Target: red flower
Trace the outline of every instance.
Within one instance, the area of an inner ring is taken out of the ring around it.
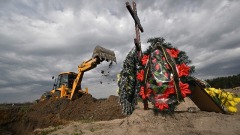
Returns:
[[[168,99],[168,95],[164,94],[158,94],[154,97],[155,101],[155,106],[161,110],[163,110],[165,108],[169,108],[168,104],[167,103]]]
[[[166,58],[164,57],[161,58],[163,59],[161,60],[166,61]]]
[[[160,103],[156,102],[155,105],[155,106],[161,110],[166,109],[164,108],[168,109],[169,107],[167,103]]]
[[[159,55],[160,51],[159,50],[155,50],[155,54],[158,55]]]
[[[156,64],[155,69],[157,72],[160,68],[160,65],[158,64]]]
[[[176,49],[172,48],[174,49],[166,49],[170,56],[174,58],[177,58],[180,51]]]
[[[152,63],[154,63],[155,64],[157,60],[155,57],[152,61]]]
[[[170,94],[174,94],[175,92],[174,86],[173,88],[167,89],[165,90],[164,94],[168,95],[169,97]]]
[[[141,60],[142,61],[142,65],[146,65],[147,61],[148,63],[149,55],[144,55]]]
[[[165,71],[164,75],[167,79],[169,75],[167,72],[166,73]]]
[[[150,83],[147,83],[146,87],[147,86],[148,89],[150,87]]]
[[[179,82],[180,86],[181,93],[184,99],[187,95],[187,94],[191,94],[191,91],[189,90],[189,86],[186,82],[184,85],[181,81],[180,84]]]
[[[188,66],[184,63],[180,65],[177,65],[178,70],[179,74],[178,72],[179,76],[180,77],[189,75],[189,73],[190,67]]]
[[[164,94],[168,95],[176,93],[175,92],[174,82],[175,81],[171,80],[168,85],[167,89],[165,90]]]
[[[144,77],[144,70],[142,69],[143,70],[139,70],[141,71],[137,73],[137,79],[141,81],[143,81]]]
[[[146,92],[143,86],[141,86],[139,94],[142,98],[143,99],[145,99],[149,97],[152,92],[152,90],[150,89],[146,89]]]
[[[162,82],[158,82],[160,83],[157,83],[157,86],[162,86]]]

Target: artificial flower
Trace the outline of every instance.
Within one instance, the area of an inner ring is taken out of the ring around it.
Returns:
[[[180,87],[180,90],[183,97],[184,98],[188,95],[186,94],[191,94],[191,91],[189,89],[189,84],[185,83],[185,84],[181,82],[179,83]]]
[[[168,109],[169,107],[167,103],[160,103],[156,102],[155,105],[155,106],[161,110],[164,110],[165,108]]]
[[[179,77],[186,76],[190,75],[189,74],[190,67],[188,66],[184,63],[180,65],[177,65],[177,66]]]
[[[166,73],[165,71],[164,75],[167,79],[169,75],[167,72]]]
[[[214,89],[214,92],[218,94],[221,94],[223,92],[219,89]]]
[[[233,112],[233,113],[237,112],[237,108],[232,106],[229,106],[228,109],[229,112]]]
[[[172,79],[168,84],[168,86],[164,93],[164,94],[168,95],[173,94],[175,93],[174,82]]]
[[[216,96],[216,93],[214,91],[208,90],[204,90],[212,97]]]
[[[227,97],[228,100],[233,100],[233,95],[228,93],[226,94],[228,94]]]
[[[146,65],[147,61],[148,63],[149,55],[144,55],[141,60],[142,64],[142,65]]]
[[[226,106],[230,106],[232,105],[228,102],[225,101],[227,100],[220,100],[222,101],[222,105]]]
[[[213,88],[205,88],[205,91],[214,99],[220,102],[219,103],[219,104],[226,107],[227,108],[229,112],[237,112],[237,108],[235,106],[240,102],[240,98],[236,97],[235,96],[233,93],[229,92],[225,92],[219,89]]]
[[[169,64],[165,63],[165,65],[166,69],[170,69],[170,68]]]
[[[173,49],[166,49],[169,55],[174,58],[177,58],[180,51],[176,49],[172,48]]]
[[[231,106],[236,106],[238,103],[231,100],[232,101],[228,101]]]
[[[158,71],[160,69],[160,65],[158,64],[156,64],[155,69],[156,70]]]
[[[150,88],[150,83],[147,83],[146,87],[147,85],[147,88]]]
[[[225,92],[224,92],[220,95],[222,98],[226,98],[227,97],[227,93]]]
[[[145,90],[144,86],[141,86],[139,94],[142,98],[143,99],[147,99],[150,95],[152,92],[152,90],[151,89],[147,89]]]
[[[152,60],[152,63],[154,63],[154,65],[157,61],[156,57],[155,59],[154,57]]]
[[[166,89],[164,93],[164,94],[168,95],[173,94],[175,93],[175,89],[173,88],[169,89]]]
[[[158,86],[162,86],[162,82],[158,82],[157,85]]]
[[[158,55],[160,54],[160,51],[159,50],[155,50],[155,54]]]
[[[163,59],[161,60],[166,61],[166,58],[164,57],[161,58]]]
[[[240,102],[240,98],[233,98],[233,101],[236,102]]]
[[[144,77],[144,70],[142,69],[143,70],[139,70],[141,71],[137,73],[137,79],[141,81],[143,81]]]
[[[145,89],[144,86],[141,86],[139,94],[142,98],[142,99],[146,99],[146,94],[145,96],[144,89]]]

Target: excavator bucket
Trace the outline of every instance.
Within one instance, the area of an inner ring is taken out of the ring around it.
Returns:
[[[104,60],[114,62],[116,63],[116,59],[114,51],[109,50],[104,48],[100,46],[96,46],[93,52],[92,58],[98,58],[102,61]]]

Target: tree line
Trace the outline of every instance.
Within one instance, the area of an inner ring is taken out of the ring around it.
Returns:
[[[210,84],[211,87],[225,89],[229,89],[233,88],[238,87],[240,86],[240,74],[236,75],[234,75],[225,77],[221,77],[210,79],[205,80],[206,82]]]

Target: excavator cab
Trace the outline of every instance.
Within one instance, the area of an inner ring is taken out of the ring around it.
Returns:
[[[73,86],[74,81],[77,77],[77,74],[73,72],[64,72],[60,73],[55,81],[53,88],[53,90],[51,92],[53,97],[58,98],[63,98],[61,97],[70,98],[71,91]],[[81,90],[81,85],[78,85],[76,89]]]
[[[62,87],[62,85],[64,85],[68,88],[72,88],[73,82],[74,80],[77,76],[77,74],[73,72],[64,72],[59,74],[57,79],[55,83],[54,82],[54,86],[53,89],[55,90]]]

